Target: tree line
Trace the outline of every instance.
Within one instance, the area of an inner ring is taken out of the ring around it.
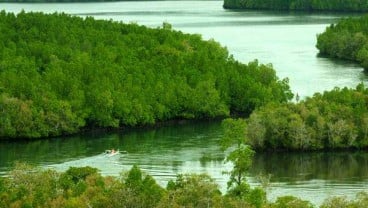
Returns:
[[[290,91],[287,78],[280,81],[271,65],[263,65],[255,61],[248,64],[243,64],[235,60],[226,49],[213,40],[203,40],[200,35],[183,33],[172,29],[170,24],[164,23],[162,28],[149,28],[132,23],[128,24],[103,20],[96,20],[91,17],[82,18],[65,14],[50,14],[21,12],[17,15],[1,11],[0,17],[0,138],[37,138],[69,134],[79,132],[82,128],[91,127],[116,128],[122,126],[150,125],[160,121],[176,119],[196,119],[228,116],[232,113],[237,112],[249,114],[257,107],[272,101],[285,102],[293,96]]]
[[[315,94],[298,103],[284,103],[286,104],[271,103],[254,111],[247,120],[247,130],[245,134],[249,139],[249,143],[253,148],[270,150],[274,149],[295,150],[311,150],[334,149],[364,149],[368,147],[368,90],[363,84],[359,84],[355,89],[343,88],[336,88],[330,91]]]
[[[368,68],[368,15],[363,16],[358,18],[353,18],[353,17],[342,19],[336,24],[332,24],[321,34],[317,35],[317,43],[316,47],[318,48],[321,55],[336,58],[354,61],[361,64],[362,68],[363,66],[366,71]]]
[[[0,0],[0,2],[4,2],[19,3],[46,3],[67,2],[111,2],[122,1],[120,0]],[[132,0],[128,0],[126,1],[130,1]]]
[[[224,0],[224,4],[223,7],[227,9],[249,9],[272,10],[291,10],[314,11],[330,11],[353,12],[364,12],[368,11],[368,2],[364,0]]]
[[[53,170],[43,170],[19,164],[9,173],[9,177],[0,177],[0,207],[44,207],[55,208],[66,207],[70,208],[91,207],[122,208],[126,207],[135,208],[177,208],[181,207],[198,208],[221,208],[225,207],[230,208],[310,208],[317,207],[308,201],[291,196],[283,196],[279,197],[273,202],[267,202],[265,192],[260,188],[249,188],[247,194],[247,198],[240,198],[228,193],[222,194],[219,189],[219,187],[212,178],[205,174],[180,174],[173,180],[169,181],[165,188],[158,185],[152,176],[146,174],[135,165],[128,172],[122,172],[120,176],[116,177],[108,176],[101,176],[97,169],[89,167],[71,167],[65,172],[57,172]],[[359,208],[368,206],[368,194],[363,192],[358,194],[355,199],[349,200],[344,197],[331,197],[325,200],[320,207],[325,208],[344,207]]]

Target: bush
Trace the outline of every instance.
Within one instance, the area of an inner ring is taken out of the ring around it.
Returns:
[[[293,196],[285,196],[281,197],[278,197],[275,203],[271,204],[271,207],[274,208],[312,208],[314,207],[310,202],[306,201],[303,200]]]

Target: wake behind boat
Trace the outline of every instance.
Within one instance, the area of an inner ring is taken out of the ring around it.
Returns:
[[[123,151],[111,149],[112,150],[105,150],[104,154],[108,156],[109,157],[111,157],[122,153],[125,154],[127,153],[127,151]]]
[[[109,158],[110,157],[120,154],[120,151],[118,150],[111,149],[113,150],[106,150],[105,152],[105,156],[106,154]]]

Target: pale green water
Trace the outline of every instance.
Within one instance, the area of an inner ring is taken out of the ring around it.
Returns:
[[[316,14],[257,12],[247,11],[239,12],[222,10],[222,1],[145,1],[139,2],[48,4],[0,4],[0,8],[12,12],[26,11],[63,12],[83,16],[93,16],[99,19],[110,19],[127,22],[134,22],[152,27],[161,26],[164,21],[171,23],[175,29],[190,33],[199,33],[206,39],[214,38],[229,49],[236,59],[246,62],[257,59],[262,63],[272,63],[279,77],[289,77],[292,90],[303,97],[339,86],[355,87],[359,82],[367,82],[367,77],[359,66],[350,63],[317,57],[316,34],[322,32],[326,26],[336,21],[342,15],[330,14],[326,15]],[[224,189],[227,178],[220,172],[230,169],[230,165],[222,163],[223,156],[217,145],[221,132],[219,122],[199,123],[161,128],[156,130],[141,130],[104,134],[98,133],[74,137],[21,143],[0,143],[0,172],[8,171],[13,161],[23,161],[63,171],[70,166],[93,166],[99,168],[103,174],[116,175],[136,164],[153,176],[163,185],[178,173],[209,173]],[[311,153],[301,154],[275,153],[256,155],[249,179],[253,186],[260,185],[254,177],[260,173],[268,173],[273,174],[268,192],[271,200],[280,195],[295,195],[319,204],[328,196],[339,195],[353,196],[357,192],[368,189],[368,153]],[[113,157],[106,157],[100,153],[109,148],[118,148],[129,152]]]

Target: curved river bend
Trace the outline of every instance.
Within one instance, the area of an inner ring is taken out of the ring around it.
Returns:
[[[224,155],[219,146],[219,141],[222,135],[221,126],[219,121],[211,122],[191,122],[179,125],[163,127],[157,129],[135,130],[111,133],[94,132],[69,138],[60,138],[27,142],[0,142],[0,173],[5,174],[15,161],[21,161],[40,166],[55,169],[63,172],[71,166],[78,167],[89,166],[98,167],[103,175],[116,175],[131,168],[132,165],[137,164],[146,172],[153,176],[162,186],[166,186],[168,180],[173,179],[180,173],[207,173],[215,179],[221,186],[224,193],[228,177],[221,173],[230,169],[232,165],[223,163]],[[295,195],[311,201],[316,204],[321,204],[324,199],[329,196],[345,196],[352,197],[357,193],[368,189],[368,153],[364,152],[352,153],[342,152],[338,153],[256,153],[248,180],[252,186],[260,186],[259,176],[271,174],[271,178],[267,191],[269,198],[273,201],[277,196],[288,195]],[[104,150],[112,148],[120,149],[128,152],[110,157],[103,154]]]
[[[164,21],[172,24],[174,29],[190,33],[199,33],[206,39],[212,38],[228,48],[229,52],[237,59],[243,62],[247,62],[257,59],[262,63],[272,63],[280,78],[288,77],[293,91],[303,97],[335,87],[353,87],[362,82],[368,83],[362,68],[352,63],[317,57],[316,34],[323,32],[326,26],[347,15],[329,14],[283,13],[252,11],[231,11],[222,9],[222,1],[130,1],[128,2],[96,3],[48,3],[32,4],[0,3],[0,8],[10,12],[30,11],[61,12],[82,16],[93,16],[98,19],[110,19],[126,22],[133,22],[151,27],[160,27]],[[163,185],[179,173],[208,173],[225,189],[227,177],[221,174],[225,170],[229,170],[232,166],[223,163],[223,154],[217,146],[222,134],[219,122],[196,122],[182,125],[165,127],[154,130],[133,130],[128,132],[104,133],[92,133],[71,138],[62,138],[21,143],[0,142],[0,171],[4,174],[15,161],[23,161],[63,171],[70,166],[93,166],[99,168],[104,175],[116,175],[136,164],[153,176]],[[358,153],[272,153],[256,154],[249,178],[250,183],[254,186],[259,185],[258,174],[271,174],[270,186],[267,191],[271,200],[281,195],[296,195],[320,205],[327,196],[344,195],[350,197],[368,188],[368,153]],[[102,152],[110,148],[118,148],[129,153],[110,157],[103,156]]]

